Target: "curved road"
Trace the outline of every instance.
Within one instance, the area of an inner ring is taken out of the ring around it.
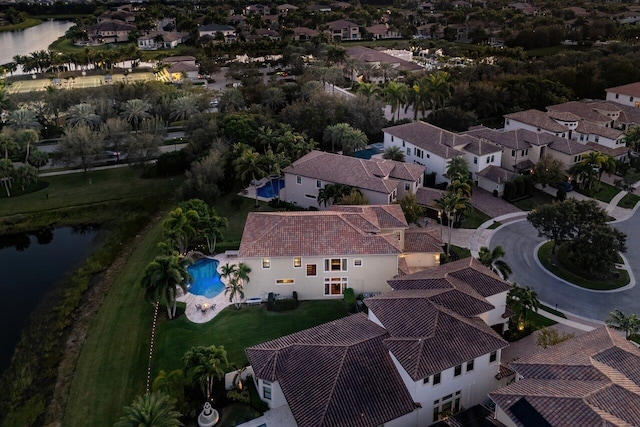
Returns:
[[[512,268],[513,274],[509,277],[510,281],[515,282],[522,286],[529,286],[537,292],[540,300],[552,307],[557,304],[558,309],[579,316],[601,322],[605,321],[611,311],[617,308],[628,314],[635,313],[640,314],[640,283],[629,289],[616,292],[604,292],[592,291],[568,285],[550,274],[536,263],[534,251],[537,245],[547,239],[538,237],[537,231],[525,220],[509,223],[498,229],[490,241],[490,247],[502,246],[506,253],[505,260]],[[635,213],[632,217],[624,221],[612,224],[617,228],[626,233],[628,250],[625,255],[636,279],[640,281],[640,239],[640,214]]]

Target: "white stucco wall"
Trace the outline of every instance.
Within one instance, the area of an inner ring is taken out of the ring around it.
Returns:
[[[524,129],[529,130],[533,132],[540,133],[546,133],[566,138],[569,130],[565,132],[553,132],[543,128],[539,128],[516,120],[512,119],[505,119],[504,131],[507,131],[519,129]]]
[[[607,91],[606,100],[609,101],[613,101],[623,105],[631,106],[636,108],[640,106],[640,98],[622,94],[617,94],[613,92]]]
[[[271,386],[271,399],[266,399],[264,396],[264,389],[265,381],[258,378],[256,386],[261,399],[268,404],[271,409],[276,408],[281,406],[287,404],[286,399],[277,381],[273,382],[270,382]]]
[[[405,161],[408,163],[418,164],[425,167],[426,174],[436,172],[436,183],[441,183],[447,181],[443,175],[446,173],[446,167],[448,160],[441,157],[420,147],[416,147],[423,151],[423,156],[419,157],[414,154],[416,146],[397,137],[395,137],[387,133],[384,133],[384,147],[385,149],[392,146],[398,146],[405,154]]]
[[[430,253],[405,253],[405,260],[409,268],[425,268],[440,265],[440,254]]]
[[[502,196],[504,192],[504,183],[498,184],[490,180],[483,177],[478,176],[478,187],[490,192],[493,193],[494,189],[498,191],[498,196]]]
[[[485,321],[488,325],[493,326],[499,324],[508,323],[508,319],[503,318],[502,316],[505,312],[506,306],[507,291],[501,293],[487,297],[486,298],[495,308],[489,312],[486,320]]]
[[[294,268],[294,257],[270,257],[271,267],[263,270],[262,258],[246,258],[241,260],[251,268],[250,279],[249,283],[245,284],[245,298],[259,297],[265,299],[269,292],[279,293],[283,296],[289,296],[296,290],[299,300],[332,299],[341,299],[342,295],[328,296],[324,295],[325,283],[324,278],[336,277],[347,278],[347,287],[353,288],[356,295],[363,292],[386,292],[391,290],[386,281],[397,275],[398,261],[396,253],[389,255],[367,255],[363,256],[353,255],[346,256],[340,255],[321,257],[302,257],[302,267]],[[348,267],[346,272],[324,272],[324,258],[347,258]],[[310,277],[306,275],[306,264],[316,264],[316,277]],[[294,284],[276,284],[277,279],[294,279]],[[362,265],[357,267],[353,264],[355,260],[362,260]]]

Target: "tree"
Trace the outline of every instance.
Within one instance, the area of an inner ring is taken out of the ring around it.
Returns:
[[[507,303],[515,305],[516,311],[518,315],[518,323],[526,322],[527,318],[527,312],[532,311],[537,312],[540,306],[540,303],[537,296],[537,293],[528,287],[521,287],[514,283],[511,290],[507,293]]]
[[[469,167],[465,159],[461,156],[455,156],[448,162],[446,172],[447,170],[447,176],[452,180],[456,180],[467,181],[469,177]]]
[[[365,205],[368,203],[366,199],[360,190],[353,188],[349,194],[343,195],[340,199],[335,202],[335,204],[342,205]]]
[[[447,247],[447,256],[450,254],[451,238],[453,226],[459,215],[469,210],[472,206],[469,199],[461,193],[457,192],[452,193],[448,193],[435,201],[436,204],[441,211],[445,216],[448,222],[449,233]]]
[[[564,164],[563,162],[545,154],[540,159],[534,168],[533,175],[534,182],[538,183],[545,187],[548,185],[554,185],[564,180]]]
[[[141,283],[142,286],[145,290],[145,298],[150,302],[154,302],[158,301],[166,305],[168,318],[171,319],[176,315],[176,305],[177,289],[180,288],[186,293],[188,289],[187,285],[192,279],[186,268],[184,259],[176,255],[159,255],[146,267]]]
[[[339,204],[343,198],[349,195],[353,192],[354,188],[350,186],[341,184],[326,184],[325,187],[319,190],[317,200],[318,204],[322,204],[326,207],[328,205],[335,204]]]
[[[176,427],[184,425],[180,421],[181,414],[174,410],[174,400],[164,393],[159,391],[136,397],[130,406],[124,408],[124,414],[119,421],[114,424],[114,427]]]
[[[423,207],[418,204],[415,194],[409,192],[407,195],[398,201],[401,207],[406,219],[408,223],[413,223],[419,225],[420,218],[424,216],[425,210]]]
[[[147,119],[151,117],[149,110],[151,110],[151,105],[147,102],[140,99],[130,99],[123,104],[122,111],[120,114],[120,116],[130,123],[134,130],[138,131],[142,122]]]
[[[12,161],[8,159],[0,159],[0,181],[4,186],[7,197],[11,197],[10,188],[12,185],[12,180],[14,173],[14,166]]]
[[[640,318],[638,318],[636,314],[626,315],[619,309],[616,309],[609,313],[609,317],[606,322],[608,326],[616,330],[624,332],[627,340],[632,338],[637,335],[640,329]]]
[[[392,81],[387,84],[383,90],[383,98],[386,103],[390,105],[391,109],[392,116],[397,113],[397,118],[399,121],[400,107],[407,104],[409,95],[409,89],[407,85],[403,83]]]
[[[19,167],[15,170],[14,175],[16,181],[20,186],[22,191],[24,192],[26,187],[37,181],[38,177],[38,173],[35,167],[28,164],[26,164]]]
[[[618,259],[618,254],[626,252],[626,235],[618,230],[606,224],[588,224],[569,244],[570,252],[569,256],[582,271],[588,272],[589,277],[596,277],[609,278],[613,270]]]
[[[39,140],[39,136],[37,132],[31,129],[27,129],[16,133],[16,141],[25,152],[25,158],[24,162],[27,163],[31,152],[31,146]]]
[[[170,116],[171,120],[176,121],[181,120],[185,120],[192,115],[197,114],[199,110],[196,97],[190,94],[176,98],[171,104],[171,111]]]
[[[153,133],[145,132],[140,132],[128,136],[125,143],[124,148],[129,161],[144,166],[151,160],[157,156],[159,152],[159,148],[163,141],[161,136]],[[148,123],[153,122],[150,119]]]
[[[11,136],[7,133],[0,133],[0,150],[4,152],[4,159],[7,160],[9,159],[9,155],[18,148],[17,144]]]
[[[232,276],[225,288],[225,295],[229,295],[229,302],[234,303],[237,310],[239,310],[241,305],[240,303],[244,296],[244,289],[242,284],[237,276]]]
[[[40,123],[38,122],[36,112],[30,109],[25,108],[21,108],[13,111],[9,114],[7,121],[8,125],[11,129],[18,130],[31,129],[35,130],[39,130],[41,127]]]
[[[229,264],[228,261],[225,265],[221,266],[221,275],[220,273],[221,278],[230,280],[232,278],[236,275],[238,268],[236,264]]]
[[[74,126],[83,125],[94,129],[101,124],[101,120],[100,116],[96,114],[96,110],[94,106],[88,103],[83,103],[71,106],[67,112],[67,124]]]
[[[48,154],[39,150],[35,148],[31,150],[28,160],[28,163],[33,166],[39,171],[40,168],[48,163],[49,158]]]
[[[224,369],[229,365],[226,352],[223,346],[211,346],[209,347],[200,346],[193,347],[185,353],[182,359],[185,367],[185,374],[195,382],[199,384],[204,395],[207,400],[212,400],[213,387],[215,380],[223,380],[225,372]]]
[[[198,213],[194,210],[183,210],[180,206],[169,213],[168,217],[163,223],[163,232],[165,236],[174,246],[180,254],[185,254],[191,240],[196,236],[198,224],[200,220]]]
[[[250,175],[252,179],[251,182],[255,185],[257,178],[263,178],[267,173],[265,169],[263,156],[251,149],[245,149],[239,157],[234,162],[236,172],[239,179],[243,181]],[[259,206],[257,190],[256,188],[255,207]]]
[[[178,369],[168,372],[161,369],[152,384],[152,389],[154,392],[159,391],[163,392],[179,401],[183,399],[184,395],[184,388],[185,384],[183,371]]]
[[[623,141],[625,142],[626,146],[635,151],[640,151],[640,128],[636,127],[630,127],[625,133]]]
[[[402,148],[397,146],[390,146],[385,149],[383,154],[383,158],[389,160],[391,160],[403,162],[405,161],[405,154]]]
[[[192,199],[180,204],[180,207],[185,211],[195,211],[198,215],[198,219],[196,229],[197,236],[202,236],[206,241],[208,251],[211,255],[214,253],[217,240],[222,238],[222,230],[227,227],[228,222],[226,218],[218,216],[215,209],[202,200],[198,199]]]
[[[536,345],[545,349],[563,342],[568,340],[574,337],[576,335],[573,333],[568,333],[564,332],[560,333],[557,329],[546,327],[536,332]]]
[[[68,127],[59,143],[57,152],[58,160],[68,165],[79,162],[85,172],[91,167],[94,161],[98,159],[103,150],[103,136],[101,132],[92,130],[91,128],[85,125],[79,125],[74,127]]]
[[[379,87],[375,83],[371,83],[363,82],[364,83],[359,83],[356,89],[356,92],[361,95],[367,98],[370,98],[376,96],[380,91]]]
[[[263,92],[261,103],[272,111],[274,114],[279,112],[286,104],[286,99],[284,91],[280,88],[276,87],[271,87]]]
[[[219,111],[227,113],[231,112],[239,111],[245,108],[245,103],[243,95],[240,89],[233,87],[225,90],[220,97],[218,107]]]
[[[225,162],[222,153],[217,150],[213,150],[201,160],[192,163],[191,168],[185,172],[186,178],[181,189],[182,196],[186,199],[193,198],[198,198],[202,199],[208,203],[214,203],[220,196],[220,190],[219,185],[225,179],[224,170]]]
[[[366,147],[367,141],[366,135],[358,129],[354,129],[348,123],[339,123],[335,125],[329,126],[325,129],[323,140],[326,142],[331,142],[332,147],[332,151],[335,151],[335,146],[337,145],[341,147],[345,155],[353,154],[353,152]]]
[[[506,253],[502,247],[498,246],[491,250],[484,246],[480,248],[479,255],[479,259],[482,264],[490,268],[495,272],[500,274],[506,281],[512,272],[512,271],[509,265],[504,261],[499,258],[504,257]]]

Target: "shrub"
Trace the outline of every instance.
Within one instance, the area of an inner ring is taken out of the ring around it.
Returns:
[[[565,200],[567,195],[565,189],[561,186],[560,186],[557,191],[557,192],[556,196],[557,200],[561,202]]]
[[[505,200],[510,201],[515,197],[515,190],[516,192],[515,184],[511,181],[505,183],[505,187],[503,197]]]
[[[517,198],[521,197],[525,195],[525,185],[524,178],[521,176],[514,180],[515,186],[516,186],[515,197]]]
[[[526,175],[523,177],[524,185],[524,193],[529,196],[533,196],[534,187],[534,183],[531,175]]]
[[[169,176],[182,174],[189,168],[189,162],[186,155],[183,150],[178,151],[163,153],[157,160],[156,165],[156,172],[157,176]]]
[[[346,310],[350,312],[351,313],[355,313],[356,311],[356,301],[355,294],[352,288],[346,288],[343,294],[344,302]]]

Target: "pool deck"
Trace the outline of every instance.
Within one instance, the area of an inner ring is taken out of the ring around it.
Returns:
[[[268,178],[263,178],[255,184],[257,185],[250,185],[246,188],[237,194],[240,196],[248,198],[255,200],[256,196],[257,189],[261,187],[271,180]],[[264,202],[269,202],[274,198],[265,198],[258,195],[257,200]]]
[[[189,293],[184,294],[178,297],[177,301],[186,303],[185,314],[187,318],[194,323],[205,323],[213,319],[219,313],[232,304],[227,297],[224,290],[211,299],[201,295],[196,295]],[[220,273],[221,267],[227,263],[232,264],[237,264],[237,258],[233,257],[229,257],[223,253],[215,255],[213,259],[219,260],[218,271]],[[216,308],[207,310],[203,313],[200,309],[196,308],[196,304],[206,304],[215,305]],[[226,286],[228,283],[228,279],[220,279]]]

